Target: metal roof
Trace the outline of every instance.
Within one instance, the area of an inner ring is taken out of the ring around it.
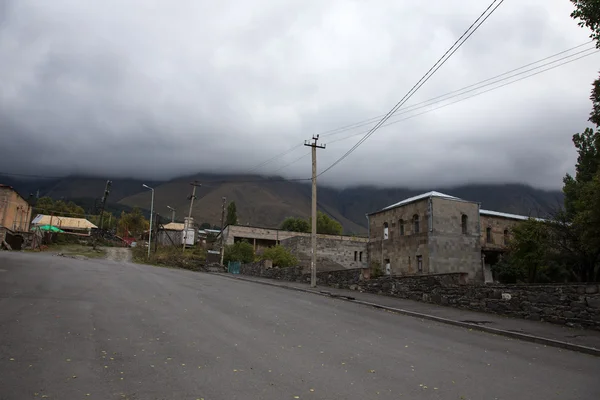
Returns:
[[[462,200],[462,199],[449,195],[435,191],[431,191],[422,194],[405,199],[397,203],[388,206],[378,211],[371,213],[372,214],[378,213],[384,211],[394,208],[420,200],[425,199],[432,197],[449,199],[454,200]]]
[[[75,218],[60,216],[49,216],[51,215],[38,214],[32,221],[32,225],[50,225],[58,227],[62,229],[75,230],[80,230],[95,229],[98,227],[92,223],[84,218]]]
[[[488,210],[480,209],[480,215],[484,215],[500,217],[509,219],[522,220],[527,220],[531,218],[527,216],[518,215]],[[533,219],[543,221],[543,219],[531,217]]]

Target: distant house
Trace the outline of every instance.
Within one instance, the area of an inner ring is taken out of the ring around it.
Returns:
[[[97,229],[98,227],[86,219],[84,218],[75,218],[60,216],[38,214],[32,221],[31,225],[34,227],[48,225],[56,227],[68,233],[71,233],[87,235],[91,234],[92,229]]]

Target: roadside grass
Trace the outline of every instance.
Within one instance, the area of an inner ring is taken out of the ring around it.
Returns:
[[[81,256],[89,258],[104,258],[106,255],[106,250],[99,248],[94,249],[93,247],[85,245],[75,244],[56,244],[48,247],[48,251],[54,253],[61,253],[68,256]]]
[[[201,270],[205,263],[205,250],[202,248],[196,248],[186,249],[184,253],[181,247],[177,246],[158,246],[156,253],[152,247],[149,259],[147,253],[149,248],[140,246],[132,248],[132,258],[134,262],[138,263],[170,268],[178,268],[196,271]]]

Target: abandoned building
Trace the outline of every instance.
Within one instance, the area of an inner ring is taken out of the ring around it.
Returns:
[[[312,252],[311,248],[310,233],[286,231],[280,229],[233,225],[228,225],[223,230],[224,245],[230,245],[242,241],[252,244],[256,253],[260,254],[267,248],[278,244],[290,250],[298,259],[299,265],[306,268],[310,267]],[[367,248],[368,238],[351,236],[319,234],[317,242],[317,265],[319,271],[329,271],[356,268],[364,268],[368,267],[367,258]]]
[[[7,245],[14,249],[20,249],[29,231],[29,223],[32,213],[32,207],[15,189],[8,185],[0,184],[0,248]]]
[[[380,265],[384,273],[390,275],[405,275],[462,272],[468,274],[468,279],[474,281],[492,281],[491,266],[497,262],[501,254],[506,251],[506,246],[510,237],[511,228],[529,217],[480,209],[479,203],[432,191],[396,203],[368,215],[369,233],[369,264]]]

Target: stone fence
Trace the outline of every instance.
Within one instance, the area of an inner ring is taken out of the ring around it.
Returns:
[[[600,330],[600,284],[502,285],[498,284],[478,285],[465,285],[465,277],[462,273],[393,277],[388,276],[366,280],[367,270],[357,269],[347,269],[339,271],[321,272],[317,273],[317,283],[334,287],[402,298],[477,311],[535,320],[539,320],[571,326],[581,326]],[[272,279],[306,283],[310,281],[310,274],[305,273],[301,267],[279,268],[271,268],[260,263],[242,265],[240,273]]]

